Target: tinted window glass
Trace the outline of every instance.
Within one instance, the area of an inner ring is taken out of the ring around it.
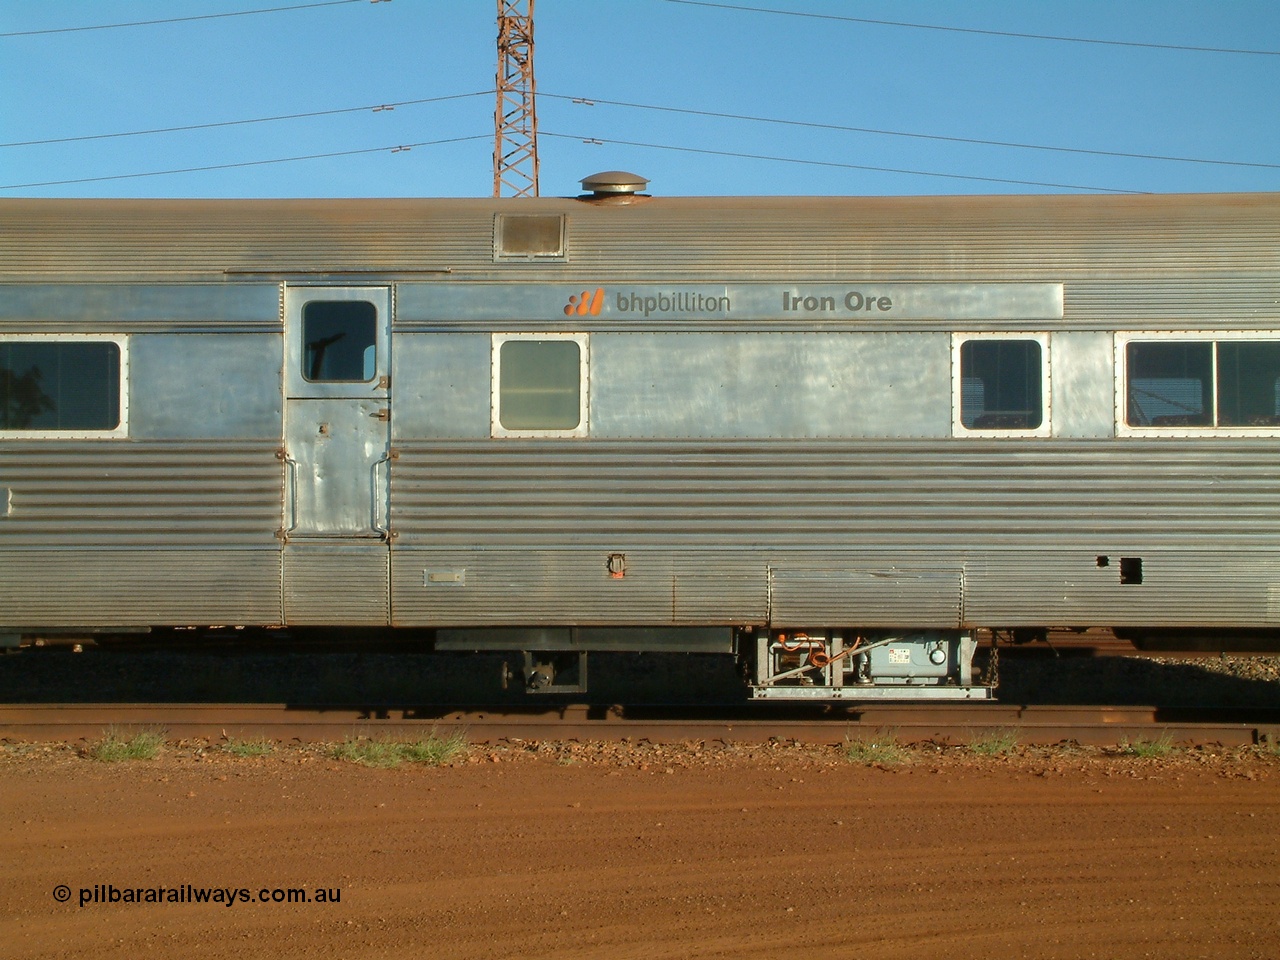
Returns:
[[[1213,413],[1212,394],[1213,367],[1211,343],[1183,342],[1132,342],[1127,345],[1127,423],[1132,426],[1211,426]]]
[[[505,256],[535,257],[539,256],[556,257],[563,255],[563,218],[558,215],[519,215],[515,216],[499,216],[499,255]]]
[[[377,310],[374,304],[366,301],[311,301],[304,305],[302,314],[303,350],[303,375],[309,382],[365,382],[373,379],[376,369]]]
[[[504,341],[500,346],[499,365],[499,420],[503,428],[509,430],[571,430],[579,425],[581,417],[580,394],[581,356],[579,343],[572,340],[550,340],[521,339]]]
[[[1218,405],[1220,426],[1272,426],[1280,424],[1280,406],[1276,396],[1280,388],[1280,342],[1252,342],[1222,341],[1217,344],[1218,360]]]
[[[1043,421],[1041,346],[1037,340],[965,340],[960,349],[961,393],[961,423],[966,429],[977,430],[1006,429],[1037,429]]]
[[[0,415],[0,430],[113,430],[120,424],[120,347],[113,342],[28,341],[24,342],[0,342],[0,396],[4,400]]]

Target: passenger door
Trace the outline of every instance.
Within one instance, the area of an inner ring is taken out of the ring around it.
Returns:
[[[388,578],[390,459],[390,331],[391,295],[388,287],[286,287],[285,298],[285,391],[284,458],[286,469],[283,514],[285,612],[287,622],[335,625],[389,622]]]

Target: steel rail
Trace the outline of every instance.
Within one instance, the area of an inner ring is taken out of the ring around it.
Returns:
[[[1216,744],[1236,746],[1275,741],[1280,734],[1280,712],[1215,708],[1024,706],[1005,704],[876,705],[803,709],[789,706],[706,708],[560,705],[482,707],[247,704],[74,704],[0,705],[0,740],[73,742],[100,739],[107,730],[160,730],[171,740],[263,738],[307,742],[339,741],[351,737],[426,738],[433,732],[463,731],[472,742],[523,741],[613,741],[758,743],[775,740],[832,745],[882,735],[903,742],[968,743],[996,733],[1015,733],[1020,744],[1074,743],[1102,746],[1162,739],[1175,744]]]

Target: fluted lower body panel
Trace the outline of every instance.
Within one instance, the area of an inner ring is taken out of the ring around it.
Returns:
[[[144,626],[273,625],[281,621],[280,556],[278,550],[190,549],[143,549],[21,550],[0,552],[0,625],[21,628],[128,628]]]

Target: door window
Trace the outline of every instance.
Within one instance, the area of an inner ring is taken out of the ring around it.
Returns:
[[[373,380],[376,372],[377,309],[373,303],[366,301],[309,301],[302,309],[303,375],[308,382],[367,382]]]

